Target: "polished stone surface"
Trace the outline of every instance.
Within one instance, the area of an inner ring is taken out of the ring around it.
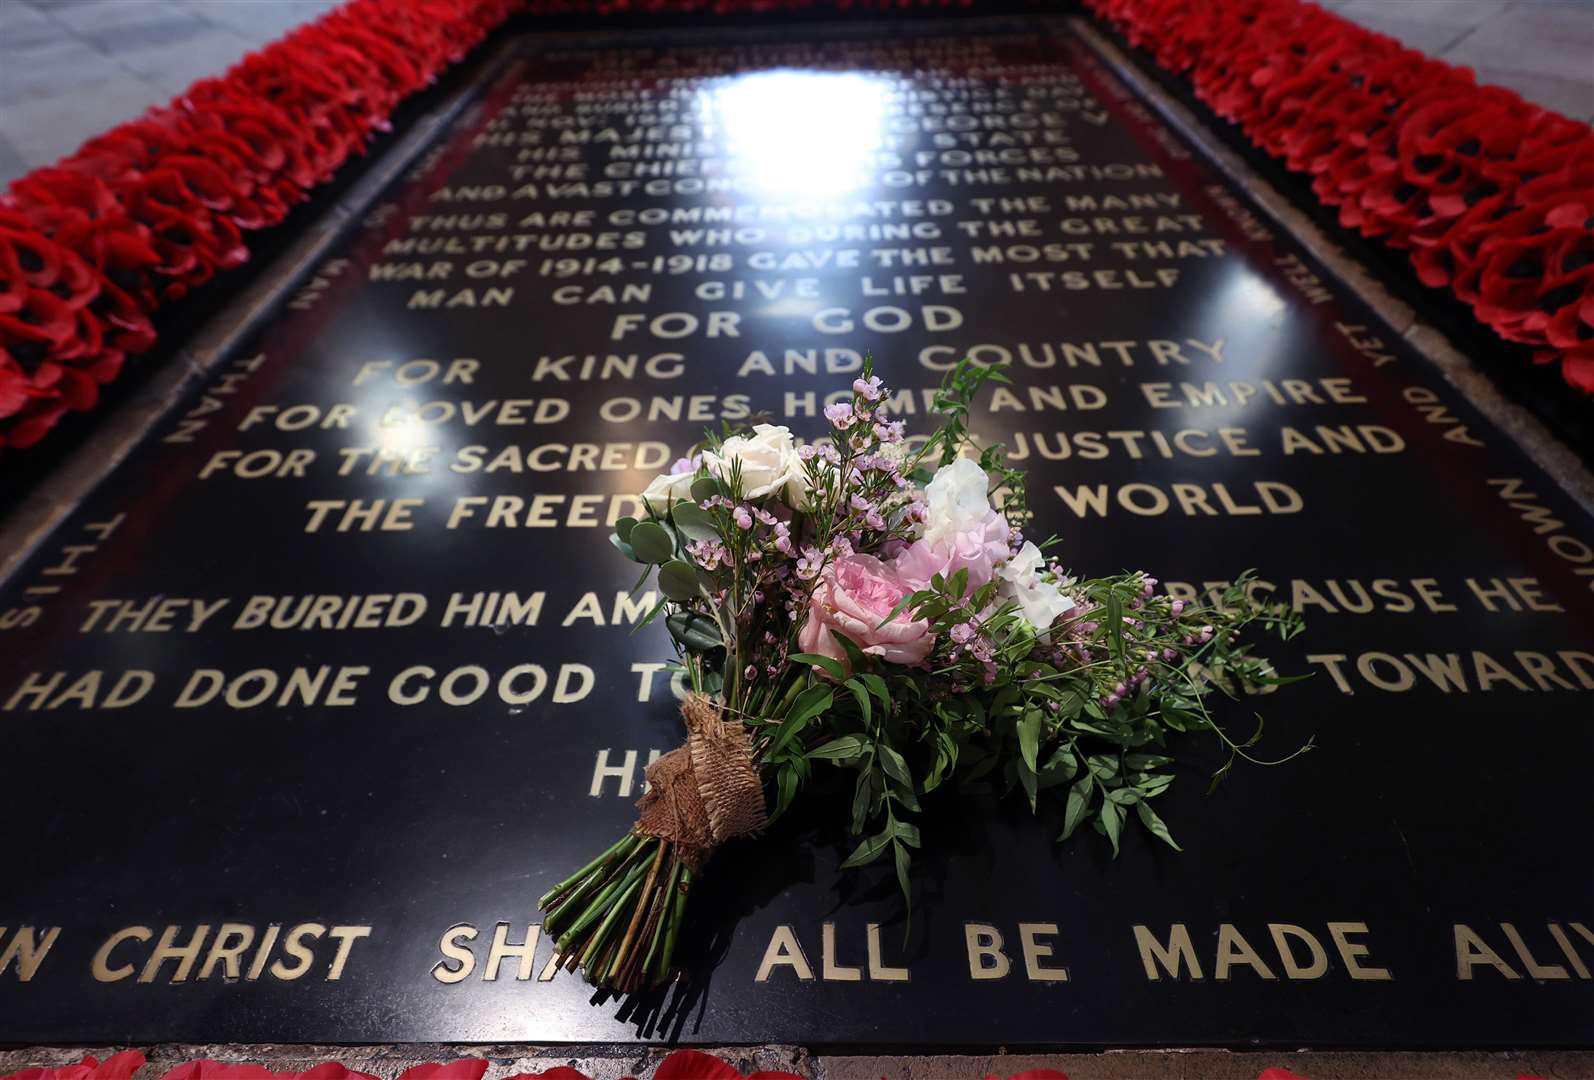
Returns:
[[[1588,837],[1594,620],[1585,562],[1594,522],[1432,369],[1060,31],[998,32],[964,24],[955,35],[866,40],[815,29],[778,47],[726,36],[707,48],[545,51],[537,42],[440,146],[383,197],[275,323],[121,466],[0,593],[0,726],[14,771],[0,799],[8,870],[0,884],[0,956],[27,925],[27,944],[0,976],[0,1040],[680,1040],[864,1047],[1580,1045],[1594,1038]],[[1236,728],[1265,712],[1271,754],[1315,736],[1321,749],[1286,768],[1241,770],[1212,797],[1201,793],[1217,747],[1201,745],[1162,809],[1187,850],[1179,856],[1136,834],[1115,863],[1094,838],[1054,848],[1058,822],[969,791],[930,807],[910,939],[889,872],[835,873],[850,846],[832,819],[810,812],[726,853],[701,880],[689,983],[657,999],[598,1003],[574,976],[541,980],[549,943],[530,947],[536,897],[627,825],[646,757],[678,741],[657,627],[631,634],[627,568],[606,545],[601,522],[719,417],[766,410],[806,433],[861,351],[871,350],[915,428],[941,365],[961,355],[1014,360],[1012,392],[981,407],[975,429],[1028,453],[1036,527],[1087,574],[1137,565],[1194,590],[1253,566],[1307,608],[1310,632],[1276,654],[1311,681],[1228,710]],[[251,598],[408,594],[427,608],[403,626],[418,604],[326,605],[334,629],[252,626]],[[1169,978],[1137,945],[1137,926],[1164,944],[1186,933],[1201,974]],[[253,700],[268,677],[326,665],[315,701]],[[1001,934],[1006,975],[977,979],[968,942]],[[756,974],[784,925],[807,960]],[[711,144],[701,179],[663,146]],[[491,626],[510,590],[537,616]],[[465,977],[442,944],[473,949]],[[487,979],[495,935],[509,952]]]
[[[249,50],[263,45],[328,9],[336,0],[0,0],[0,183],[59,158],[101,130],[169,99],[196,79],[219,74]],[[1437,57],[1475,68],[1481,81],[1503,85],[1573,118],[1594,122],[1594,7],[1589,0],[1325,0],[1325,7]]]

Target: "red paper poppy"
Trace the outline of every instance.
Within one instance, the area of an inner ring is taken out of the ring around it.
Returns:
[[[447,1063],[428,1063],[412,1067],[401,1074],[396,1080],[480,1080],[489,1063],[484,1059],[476,1058],[466,1058]]]
[[[0,421],[12,416],[21,410],[28,401],[31,395],[32,384],[27,373],[10,355],[4,348],[0,348]]]
[[[1086,0],[1091,7],[1171,71],[1187,74],[1195,94],[1289,168],[1312,175],[1312,191],[1325,205],[1337,207],[1340,224],[1397,248],[1408,248],[1420,281],[1450,289],[1501,337],[1536,347],[1535,360],[1559,364],[1569,385],[1591,390],[1589,303],[1594,220],[1582,213],[1594,204],[1594,130],[1525,101],[1507,89],[1477,85],[1470,70],[1443,65],[1303,0],[1231,0],[1199,6],[1180,0]]]
[[[0,1080],[128,1080],[145,1062],[145,1055],[136,1051],[125,1051],[108,1057],[102,1064],[93,1056],[86,1056],[80,1064],[54,1068],[39,1068],[24,1070],[5,1075]]]

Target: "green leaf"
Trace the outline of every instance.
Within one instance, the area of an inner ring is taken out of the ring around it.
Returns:
[[[1086,764],[1093,776],[1100,780],[1110,779],[1117,775],[1119,770],[1119,763],[1116,755],[1098,754],[1089,756],[1086,760]]]
[[[1175,778],[1172,774],[1152,774],[1145,777],[1135,784],[1136,789],[1140,791],[1145,798],[1151,798],[1161,794],[1171,785]]]
[[[667,617],[666,625],[672,637],[689,651],[703,652],[724,646],[719,625],[712,619],[697,613],[677,612]]]
[[[1148,754],[1135,753],[1126,755],[1123,760],[1125,767],[1132,770],[1143,771],[1172,763],[1173,759],[1167,756]]]
[[[1017,725],[1017,730],[1021,754],[1031,777],[1037,772],[1038,749],[1043,717],[1040,709],[1030,709],[1025,712]]]
[[[849,666],[854,670],[859,670],[867,666],[867,662],[859,646],[846,636],[834,629],[829,629],[830,636],[842,649],[848,659]]]
[[[1038,806],[1038,778],[1034,769],[1028,761],[1021,758],[1014,763],[1020,783],[1024,789],[1033,813],[1037,812]]]
[[[774,756],[795,738],[809,721],[829,708],[833,701],[833,691],[826,686],[813,686],[804,691],[793,703],[791,710],[777,729],[766,756]]]
[[[914,603],[916,597],[920,595],[919,593],[909,593],[903,597],[877,625],[876,629],[883,627],[897,618],[897,616]]]
[[[658,574],[658,583],[662,592],[671,599],[683,604],[693,601],[699,594],[699,581],[696,569],[692,564],[683,560],[675,559],[661,565]]]
[[[853,852],[841,865],[842,870],[868,864],[876,860],[890,844],[894,835],[890,827],[880,833],[863,840]]]
[[[609,537],[610,543],[624,556],[630,560],[638,562],[642,561],[636,554],[631,546],[620,538],[618,534],[611,533]]]
[[[1134,788],[1124,787],[1110,790],[1106,792],[1106,798],[1121,806],[1132,805],[1141,801],[1143,795]]]
[[[633,634],[653,622],[656,617],[664,611],[667,605],[667,599],[661,598],[650,610],[644,618],[638,621],[631,631]]]
[[[1067,840],[1085,819],[1092,800],[1094,784],[1092,777],[1088,774],[1079,779],[1070,789],[1066,804],[1064,828],[1058,839]]]
[[[1042,771],[1043,773],[1056,775],[1060,781],[1072,780],[1077,775],[1079,768],[1079,759],[1070,745],[1059,745],[1047,761]]]
[[[638,522],[631,532],[629,542],[639,561],[656,564],[669,560],[674,552],[674,540],[669,531],[655,521]]]
[[[894,858],[896,874],[904,899],[906,909],[910,920],[912,909],[912,896],[909,873],[911,865],[911,857],[906,846],[898,841],[893,841]]]
[[[1121,664],[1124,652],[1122,635],[1123,627],[1122,608],[1120,600],[1115,593],[1109,593],[1105,608],[1105,619],[1107,623],[1113,648],[1113,660]]]
[[[864,673],[857,676],[881,703],[883,708],[889,711],[891,704],[891,697],[885,681],[880,675]]]
[[[916,826],[908,822],[897,820],[892,825],[895,838],[914,848],[919,848],[921,844],[921,838],[919,830]]]
[[[905,759],[893,748],[886,744],[882,743],[877,746],[882,767],[886,774],[890,777],[911,790],[913,786],[913,781]]]
[[[1176,851],[1182,851],[1180,845],[1174,841],[1165,823],[1145,801],[1136,804],[1136,811],[1143,826],[1156,837],[1162,840]]]
[[[777,777],[778,798],[775,809],[768,817],[766,825],[772,823],[780,817],[790,805],[796,793],[799,782],[799,777],[795,768],[789,765],[783,765],[779,771]]]
[[[627,542],[631,531],[637,523],[637,519],[633,517],[627,516],[619,519],[616,523],[615,530],[615,534],[621,542]]]
[[[846,677],[845,668],[833,658],[814,653],[795,653],[788,656],[789,661],[817,666],[839,683]]]
[[[956,766],[958,757],[958,745],[950,733],[943,731],[937,735],[936,756],[929,773],[923,782],[923,790],[928,793],[934,790]]]
[[[846,681],[845,685],[852,693],[859,706],[866,728],[872,727],[872,718],[871,699],[867,690],[859,680],[853,678]]]
[[[1124,816],[1124,812],[1118,804],[1110,800],[1103,802],[1100,814],[1100,819],[1106,834],[1112,845],[1114,859],[1119,855],[1119,842]]]
[[[954,595],[960,598],[964,596],[967,591],[968,583],[968,568],[964,567],[955,572],[948,583],[948,590]]]
[[[699,478],[692,483],[690,490],[692,498],[696,503],[700,503],[721,493],[721,487],[718,480],[710,475]]]
[[[807,752],[807,756],[812,759],[847,761],[859,757],[868,751],[873,743],[867,736],[849,734],[831,740]]]
[[[861,833],[868,816],[873,800],[873,770],[868,768],[861,768],[856,782],[853,803],[851,832],[855,835]]]
[[[671,510],[671,519],[677,530],[690,540],[709,540],[719,538],[720,534],[713,517],[705,510],[693,503],[683,501],[675,504]]]

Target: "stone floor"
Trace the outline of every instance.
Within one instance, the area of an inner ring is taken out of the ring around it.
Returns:
[[[87,138],[174,96],[196,79],[219,74],[246,54],[335,5],[338,0],[0,0],[0,183],[72,152]]]
[[[338,0],[0,0],[0,183],[71,152],[88,137],[175,95],[195,79],[220,73],[241,56],[334,5]],[[1510,86],[1529,98],[1580,120],[1594,121],[1594,0],[1323,0],[1328,8],[1450,62],[1472,66],[1481,80]]]
[[[1533,101],[1584,122],[1594,122],[1594,0],[1319,0],[1324,6],[1371,29],[1393,36],[1409,46],[1456,65],[1472,67],[1480,82],[1507,86]]]

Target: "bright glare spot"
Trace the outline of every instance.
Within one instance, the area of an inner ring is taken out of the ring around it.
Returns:
[[[388,423],[376,425],[376,440],[379,450],[385,453],[400,455],[405,455],[428,445],[428,432],[426,427],[414,417],[410,416]]]
[[[1285,306],[1284,300],[1272,286],[1257,275],[1246,273],[1237,276],[1230,281],[1225,290],[1221,302],[1225,309],[1225,314],[1236,319],[1269,319],[1281,312]]]
[[[738,174],[763,192],[834,196],[872,184],[872,155],[880,149],[884,132],[886,83],[863,74],[776,70],[731,78],[700,96],[700,119],[711,134],[719,127]]]

